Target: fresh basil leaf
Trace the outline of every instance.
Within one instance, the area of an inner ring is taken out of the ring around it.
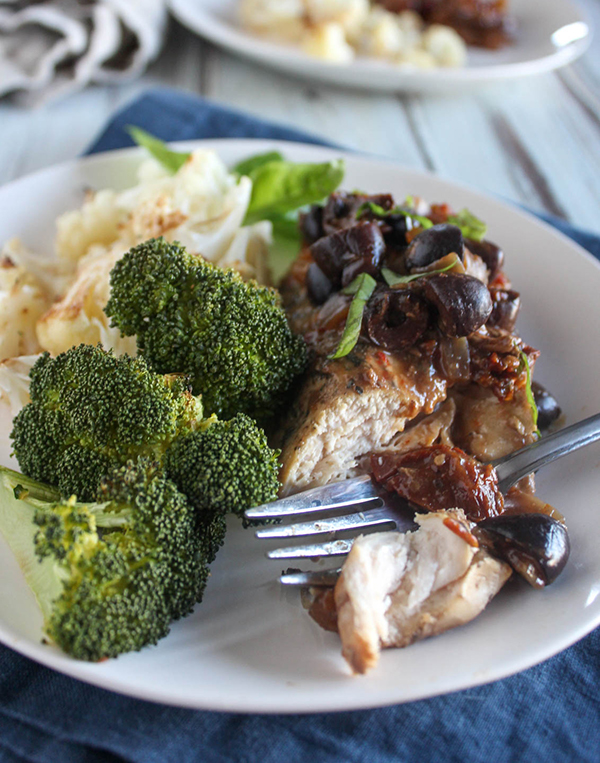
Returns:
[[[538,427],[538,410],[533,393],[531,381],[531,371],[527,354],[521,350],[520,353],[520,359],[519,370],[526,370],[526,385],[525,387],[526,397],[532,411],[533,421],[535,429],[535,432],[540,438],[541,434]]]
[[[473,215],[468,209],[465,208],[457,214],[448,217],[448,222],[459,227],[466,238],[470,238],[477,241],[483,240],[487,231],[487,225],[482,221]]]
[[[139,127],[133,126],[127,126],[127,131],[137,145],[143,147],[168,170],[174,174],[183,166],[191,155],[190,153],[183,153],[170,150],[164,142]]]
[[[343,159],[329,162],[313,164],[296,163],[285,161],[272,161],[256,168],[252,173],[253,188],[250,202],[244,224],[251,224],[260,220],[271,219],[277,215],[284,215],[303,206],[321,201],[338,187],[344,176],[344,164]]]
[[[251,176],[260,167],[273,161],[280,162],[284,161],[284,158],[282,154],[276,151],[269,152],[253,155],[241,161],[233,168],[233,172],[240,176]]]
[[[433,226],[433,222],[426,217],[419,215],[414,212],[398,207],[388,210],[383,209],[380,205],[372,202],[364,202],[358,209],[356,213],[356,219],[359,219],[365,211],[370,211],[378,217],[387,217],[393,215],[400,215],[418,222],[423,229],[427,229]]]
[[[409,283],[419,278],[435,274],[443,273],[453,268],[456,264],[456,262],[452,262],[443,268],[439,269],[415,274],[405,275],[399,275],[387,268],[382,268],[381,272],[387,284],[391,287],[401,284]]]
[[[342,294],[354,294],[353,299],[350,306],[345,326],[338,348],[334,354],[329,356],[330,359],[337,359],[348,355],[356,345],[360,333],[365,306],[373,293],[377,283],[368,273],[362,273],[355,278],[346,288],[342,290]]]

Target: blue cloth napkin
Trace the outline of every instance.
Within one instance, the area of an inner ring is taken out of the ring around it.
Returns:
[[[231,760],[239,763],[348,762],[389,763],[439,761],[495,761],[597,761],[600,756],[600,629],[557,656],[522,673],[493,684],[429,700],[368,711],[308,715],[268,716],[192,711],[143,702],[92,687],[44,668],[0,645],[0,763],[117,763],[125,760],[137,763],[214,763]],[[172,140],[214,137],[257,137],[319,143],[323,141],[215,105],[195,97],[170,91],[152,91],[118,114],[89,151],[96,152],[132,145],[123,127],[134,123],[162,138]],[[600,258],[600,238],[575,229],[562,221],[549,221]]]

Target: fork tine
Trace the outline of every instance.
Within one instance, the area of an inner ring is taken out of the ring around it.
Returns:
[[[279,577],[279,582],[285,585],[298,586],[322,586],[333,587],[337,581],[341,568],[328,570],[307,572],[300,571],[284,573]]]
[[[299,494],[293,495],[248,510],[244,513],[247,519],[258,519],[277,518],[304,513],[324,511],[371,502],[379,497],[379,492],[367,474],[356,478],[321,487],[311,489]]]
[[[279,525],[259,529],[255,532],[256,538],[277,538],[300,537],[318,534],[363,528],[392,523],[397,526],[397,522],[391,517],[386,509],[376,508],[338,517],[321,519],[309,522],[287,525]]]
[[[267,554],[268,558],[273,559],[307,558],[311,559],[326,556],[338,556],[347,554],[351,549],[354,539],[347,540],[335,540],[320,544],[316,544],[301,546],[297,546],[274,549]]]

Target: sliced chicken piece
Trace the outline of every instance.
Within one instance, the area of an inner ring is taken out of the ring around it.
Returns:
[[[378,533],[357,538],[345,563],[334,591],[338,629],[342,642],[342,652],[354,672],[363,674],[377,665],[381,648],[406,646],[417,640],[438,634],[448,629],[468,622],[479,614],[511,575],[511,568],[479,548],[462,511],[458,509],[415,517],[420,529],[404,535],[396,532]]]
[[[403,431],[407,422],[420,414],[427,415],[446,397],[447,381],[433,370],[430,359],[417,353],[391,356],[369,345],[361,344],[347,357],[332,362],[321,355],[309,373],[285,425],[281,442],[283,469],[280,476],[284,495],[347,478],[357,473],[359,457],[366,453],[380,450],[399,432]]]
[[[472,383],[461,391],[453,390],[452,395],[457,407],[453,431],[454,443],[481,461],[486,463],[506,455],[534,441],[536,429],[531,406],[524,388],[518,389],[511,400],[499,400],[492,390]]]

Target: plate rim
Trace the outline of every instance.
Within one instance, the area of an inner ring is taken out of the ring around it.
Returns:
[[[147,701],[181,707],[218,711],[281,714],[346,711],[381,707],[424,699],[487,684],[508,677],[547,660],[577,642],[600,624],[600,609],[597,614],[571,631],[556,643],[532,659],[527,654],[515,659],[510,669],[492,666],[483,677],[467,676],[451,688],[427,689],[402,699],[379,699],[365,694],[360,701],[351,701],[342,706],[319,705],[304,699],[296,704],[283,706],[275,700],[253,702],[204,698],[197,699],[187,695],[178,697],[170,690],[145,688],[102,674],[102,666],[79,662],[65,655],[55,648],[43,647],[32,639],[22,637],[0,620],[0,642],[28,658],[58,672],[98,687]],[[549,234],[600,270],[600,264],[597,259],[575,241],[533,214],[504,200],[470,186],[426,169],[415,169],[381,157],[356,153],[346,150],[293,141],[249,138],[215,138],[170,142],[175,149],[209,148],[218,151],[220,147],[252,151],[270,147],[283,149],[292,146],[333,158],[341,156],[371,165],[391,166],[400,172],[443,182],[459,190],[465,190],[498,207],[502,212],[518,216]],[[143,157],[143,148],[132,147],[109,151],[61,162],[15,179],[0,187],[2,193],[21,183],[35,182],[38,177],[55,172],[112,161],[119,158]]]

